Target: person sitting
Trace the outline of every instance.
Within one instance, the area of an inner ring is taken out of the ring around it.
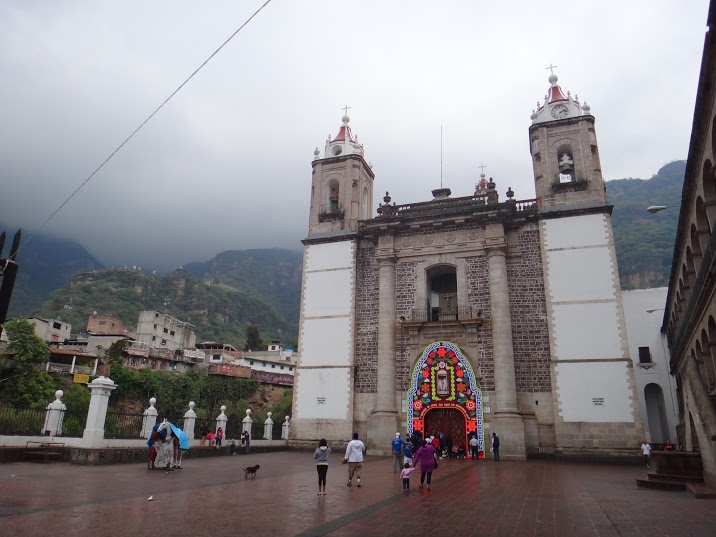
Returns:
[[[206,437],[209,447],[211,447],[215,446],[215,437],[213,433],[211,432],[209,432]]]
[[[460,442],[457,446],[457,458],[466,458],[466,451],[465,446],[461,443]]]

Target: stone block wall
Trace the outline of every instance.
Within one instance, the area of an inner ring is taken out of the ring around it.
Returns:
[[[507,268],[512,322],[516,385],[517,392],[551,392],[549,329],[547,319],[546,303],[539,232],[537,226],[533,224],[516,231],[517,237],[518,255],[508,258]]]
[[[379,286],[378,281],[378,264],[375,258],[375,246],[368,240],[359,241],[357,255],[356,298],[355,351],[355,371],[354,388],[357,393],[376,393],[377,389],[378,320]]]

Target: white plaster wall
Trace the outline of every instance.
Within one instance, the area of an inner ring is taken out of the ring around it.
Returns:
[[[670,438],[676,438],[676,426],[679,422],[675,380],[669,373],[669,365],[670,355],[661,330],[668,287],[628,291],[623,291],[622,296],[630,357],[634,365],[636,383],[640,412],[647,438],[651,442],[644,391],[645,386],[650,383],[656,383],[661,387],[664,399]],[[646,368],[639,365],[638,347],[649,347],[652,358],[652,367]],[[649,314],[646,310],[655,310]]]
[[[620,337],[616,302],[596,302],[598,303],[556,304],[552,306],[554,325],[553,325],[555,356],[556,360],[582,360],[610,358],[619,358],[623,356]]]
[[[339,268],[349,268],[353,266],[353,241],[342,241],[330,243],[309,245],[305,248],[306,264],[305,268],[307,272],[319,270],[323,270]]]
[[[353,290],[352,283],[353,271],[352,267],[347,269],[318,272],[307,272],[304,278],[305,285],[303,297],[304,305],[303,318],[342,315],[350,314],[353,298]]]
[[[350,365],[352,343],[352,331],[349,317],[335,317],[324,319],[308,319],[304,321],[302,335],[302,349],[301,366],[340,365]]]
[[[608,245],[608,237],[606,227],[606,215],[600,214],[588,215],[553,219],[543,221],[544,225],[544,234],[547,250],[563,248],[579,248],[587,246]]]
[[[299,419],[348,419],[350,384],[350,370],[346,367],[342,368],[335,368],[301,369],[297,370],[296,381],[298,388],[296,396],[296,407],[294,416]],[[321,397],[324,402],[318,402]]]
[[[556,302],[616,299],[613,280],[613,270],[611,262],[610,249],[606,246],[577,249],[568,249],[551,251],[547,251],[547,259],[549,270],[549,280],[552,300]]]
[[[564,422],[633,422],[634,418],[631,413],[630,392],[627,380],[628,376],[626,362],[584,362],[582,363],[560,363],[555,365],[557,384],[559,412]],[[604,406],[595,406],[592,398],[604,398]]]

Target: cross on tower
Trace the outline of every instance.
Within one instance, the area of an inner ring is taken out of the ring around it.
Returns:
[[[550,66],[549,66],[545,68],[547,70],[548,68],[551,72],[551,74],[555,74],[553,73],[553,69],[558,67],[559,66],[555,66],[550,63]]]
[[[485,174],[484,173],[484,168],[486,168],[486,167],[482,162],[480,166],[477,166],[481,169],[481,173]]]
[[[347,105],[341,109],[344,111],[344,115],[347,115],[348,109],[352,108]]]

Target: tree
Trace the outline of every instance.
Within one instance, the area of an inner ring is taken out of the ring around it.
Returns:
[[[40,369],[49,359],[50,351],[45,342],[35,334],[33,325],[26,319],[20,318],[9,322],[5,326],[8,336],[8,348],[0,366],[0,400],[16,406],[25,408],[30,407],[40,408],[46,405],[56,388],[56,384],[50,375]]]
[[[252,325],[247,328],[246,338],[246,342],[244,348],[245,351],[254,350],[262,350],[262,343],[260,335],[257,326]]]
[[[123,364],[123,354],[127,346],[127,339],[119,339],[111,344],[109,348],[104,352],[104,357],[108,362],[111,366]],[[98,349],[99,352],[99,346]]]

